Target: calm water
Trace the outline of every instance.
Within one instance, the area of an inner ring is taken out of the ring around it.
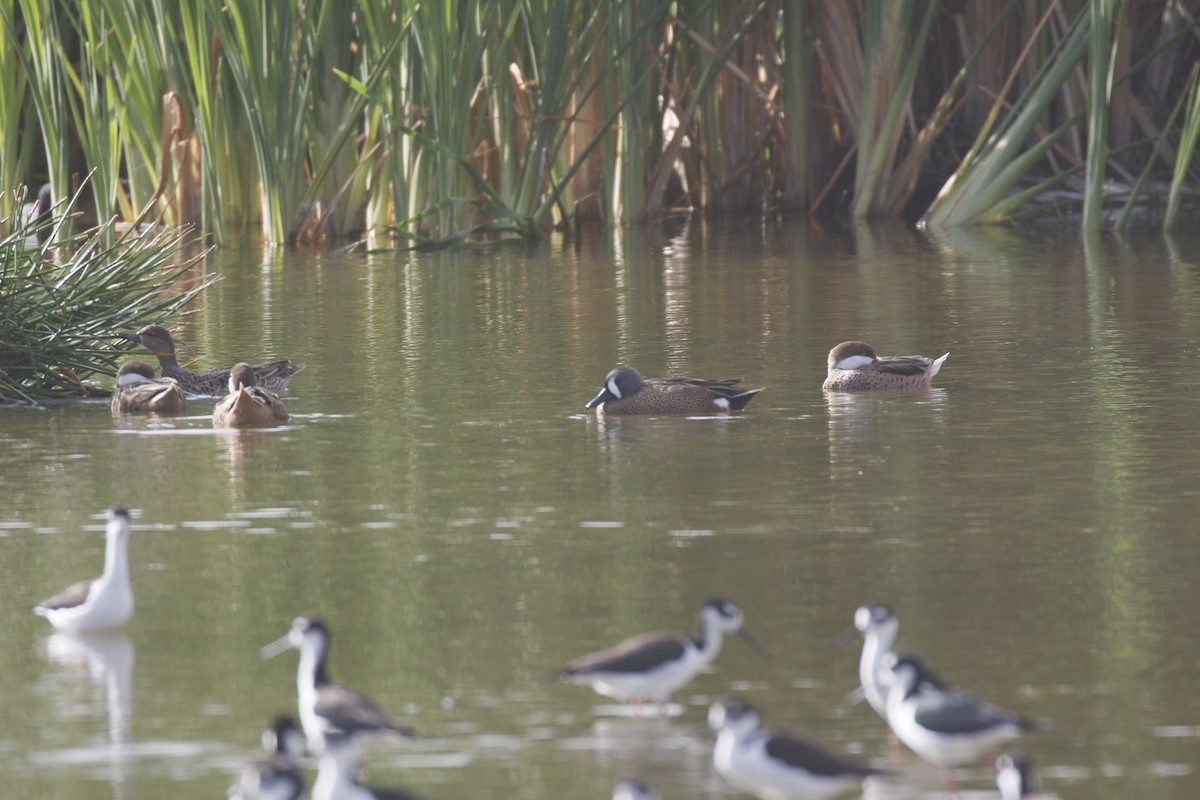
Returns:
[[[1200,450],[1200,272],[1198,239],[1081,240],[1071,232],[970,231],[932,240],[896,227],[835,233],[751,221],[567,246],[510,247],[448,254],[351,256],[223,250],[208,265],[225,275],[190,317],[172,322],[196,368],[288,357],[310,365],[292,382],[288,428],[238,434],[211,431],[209,400],[180,420],[112,420],[105,402],[0,412],[0,795],[47,798],[211,798],[221,796],[273,713],[295,708],[294,653],[263,662],[257,648],[283,634],[295,613],[321,614],[334,632],[331,672],[430,735],[416,744],[380,743],[368,760],[369,779],[436,798],[606,798],[618,777],[643,774],[669,799],[736,796],[712,773],[704,710],[710,699],[735,691],[761,708],[768,723],[802,730],[838,751],[886,759],[886,730],[868,707],[843,703],[856,684],[857,647],[829,648],[861,602],[888,602],[902,621],[900,644],[921,653],[950,680],[1054,726],[1022,742],[1062,798],[1200,797],[1200,701],[1195,690]],[[745,608],[749,629],[777,655],[767,663],[734,638],[710,671],[677,695],[679,716],[634,720],[588,690],[541,680],[568,659],[646,629],[683,629],[708,595],[729,595]],[[124,634],[81,642],[54,634],[28,607],[73,581],[100,572],[103,509],[118,501],[136,510],[130,557],[139,611]],[[582,408],[618,362],[652,375],[741,376],[767,388],[742,414],[720,419],[597,419]],[[822,395],[825,353],[845,338],[866,338],[882,353],[952,354],[931,393],[893,397]],[[964,788],[990,787],[983,767],[959,771]]]

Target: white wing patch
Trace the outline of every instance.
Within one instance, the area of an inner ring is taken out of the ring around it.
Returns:
[[[836,362],[835,367],[842,370],[851,370],[860,368],[871,364],[875,359],[869,356],[863,355],[853,355]]]

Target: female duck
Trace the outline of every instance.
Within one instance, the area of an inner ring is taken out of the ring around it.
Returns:
[[[156,355],[164,376],[177,380],[186,391],[196,395],[219,396],[225,394],[230,374],[230,368],[220,368],[203,372],[196,372],[180,366],[177,361],[175,345],[169,331],[161,325],[152,324],[143,327],[135,332],[125,332],[116,334],[121,338],[140,343]],[[271,391],[281,391],[285,389],[292,376],[305,368],[306,364],[295,364],[286,360],[252,367],[260,385]]]
[[[124,363],[119,370],[110,406],[113,415],[146,413],[175,414],[184,413],[186,404],[184,393],[177,382],[169,378],[157,378],[152,367],[144,361],[131,360]]]
[[[267,426],[284,424],[289,418],[288,411],[277,395],[257,385],[257,379],[251,366],[243,362],[232,366],[229,379],[229,394],[216,404],[213,414],[213,426],[220,427]]]

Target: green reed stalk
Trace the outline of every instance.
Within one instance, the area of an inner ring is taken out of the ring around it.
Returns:
[[[4,132],[0,139],[0,188],[14,189],[26,182],[31,161],[35,122],[26,113],[26,102],[28,86],[27,73],[22,62],[21,45],[17,40],[14,25],[15,0],[0,0],[0,23],[3,27],[0,43],[0,132]],[[10,218],[15,211],[19,212],[21,199],[13,191],[0,191],[0,218]],[[8,232],[4,228],[0,228],[0,236]],[[33,186],[34,194],[39,187]]]
[[[113,52],[109,40],[109,19],[103,4],[81,3],[78,8],[79,15],[74,21],[81,58],[78,72],[63,53],[61,66],[72,90],[67,93],[71,114],[79,134],[79,144],[86,162],[92,169],[90,180],[95,200],[95,210],[98,219],[105,220],[116,211],[121,162],[121,143],[118,131],[118,116],[113,109],[119,102],[114,76]]]
[[[61,27],[53,0],[18,0],[26,27],[21,61],[29,80],[28,87],[42,132],[42,141],[55,205],[69,194],[69,156],[67,142],[62,132],[69,130],[69,103],[62,43]],[[72,226],[70,218],[66,218],[63,225],[56,229],[61,236],[68,236]]]
[[[158,188],[162,165],[163,99],[169,86],[170,67],[167,63],[167,32],[173,28],[164,17],[167,12],[161,0],[102,0],[109,25],[103,35],[108,46],[114,50],[111,60],[117,92],[111,100],[128,180],[128,197],[123,210],[128,219],[141,212]],[[164,204],[165,220],[174,223],[183,222],[170,216],[171,206]]]
[[[223,55],[243,105],[253,149],[261,199],[262,229],[265,240],[273,244],[283,244],[293,238],[293,229],[304,183],[304,151],[311,110],[312,71],[308,68],[313,58],[312,19],[321,3],[292,0],[264,3],[253,0],[206,0],[207,19],[219,38]]]
[[[1180,202],[1183,194],[1187,189],[1187,179],[1200,135],[1200,66],[1193,67],[1186,95],[1187,105],[1170,188],[1163,228],[1170,230],[1177,225]]]
[[[1065,37],[1052,48],[1031,83],[1008,111],[1005,102],[1006,89],[1000,92],[973,146],[961,160],[959,168],[946,184],[923,217],[921,223],[932,226],[997,221],[1002,217],[1001,212],[1012,207],[1004,202],[1006,196],[1034,167],[1049,148],[1068,131],[1066,124],[1027,150],[1025,144],[1054,101],[1087,51],[1089,40],[1090,16],[1085,11],[1076,17]],[[1049,11],[1034,31],[1023,55],[1027,55],[1038,41],[1042,28],[1049,17]],[[1024,58],[1015,62],[1009,82],[1014,80]]]
[[[912,90],[938,5],[935,0],[922,4],[898,0],[866,0],[865,48],[867,53],[858,148],[858,167],[855,198],[851,214],[856,217],[896,213],[899,209],[887,206],[890,183],[904,129],[904,121],[912,115],[911,100]],[[923,6],[924,10],[918,25],[917,9]]]
[[[788,135],[784,142],[785,150],[783,201],[786,208],[807,208],[812,195],[810,180],[810,109],[812,105],[815,61],[813,43],[813,10],[811,0],[797,0],[784,6],[781,12],[782,31],[784,107]]]
[[[1112,95],[1113,63],[1112,51],[1117,46],[1113,38],[1113,0],[1089,0],[1090,30],[1088,53],[1088,88],[1087,107],[1088,137],[1082,222],[1085,229],[1098,229],[1102,223],[1106,169],[1108,158],[1108,135],[1110,100]]]

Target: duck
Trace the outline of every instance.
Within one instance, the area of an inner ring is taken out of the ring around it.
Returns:
[[[643,379],[639,372],[632,367],[625,366],[612,369],[606,376],[602,389],[585,407],[597,409],[597,415],[620,415],[693,413],[698,414],[730,411],[743,409],[763,388],[743,389],[738,386],[742,379],[713,380],[679,377]]]
[[[231,786],[227,795],[228,800],[298,800],[303,795],[305,784],[297,762],[303,750],[301,735],[294,719],[288,715],[278,715],[263,733],[262,743],[269,756],[246,766],[235,784]]]
[[[714,598],[705,602],[698,611],[697,635],[693,637],[678,633],[647,633],[627,639],[610,648],[580,657],[554,675],[565,682],[588,685],[599,694],[623,701],[633,700],[639,709],[643,700],[657,701],[664,709],[672,693],[687,683],[718,656],[725,632],[735,632],[764,657],[771,655],[744,627],[744,613],[734,602],[722,598]]]
[[[172,336],[166,328],[158,324],[149,324],[134,332],[117,333],[118,337],[139,343],[157,356],[163,376],[173,378],[190,394],[206,396],[223,396],[228,390],[230,368],[220,368],[198,373],[182,367],[176,361],[176,352]],[[286,359],[268,364],[258,365],[253,367],[259,385],[270,391],[283,391],[293,376],[305,368],[305,364],[294,364]]]
[[[251,426],[271,426],[286,423],[289,417],[286,407],[276,394],[257,385],[256,376],[249,364],[240,363],[232,366],[229,377],[229,394],[218,401],[214,409],[212,419],[214,427],[229,428]]]
[[[157,378],[151,365],[138,359],[124,362],[118,371],[110,406],[113,415],[153,413],[164,414],[179,414],[185,412],[186,404],[184,392],[175,380],[168,378]]]
[[[909,356],[877,356],[871,346],[861,341],[847,341],[839,344],[829,352],[827,364],[827,375],[822,388],[830,391],[897,390],[927,389],[949,355],[949,351],[937,359],[917,355]]]
[[[860,788],[864,780],[882,772],[830,752],[819,745],[797,735],[763,728],[756,710],[741,699],[729,698],[711,705],[708,716],[709,727],[718,733],[712,760],[718,773],[736,787],[765,800],[824,800]]]
[[[391,732],[410,737],[415,735],[413,729],[389,716],[370,697],[331,681],[325,669],[330,640],[328,628],[322,620],[307,615],[295,617],[287,634],[262,648],[261,653],[265,658],[271,658],[290,649],[299,649],[300,655],[297,673],[298,707],[300,719],[311,750],[319,754],[324,751],[327,740],[337,737],[340,744],[351,744],[345,737]]]
[[[40,603],[33,609],[34,613],[44,617],[58,630],[73,633],[121,629],[131,619],[134,609],[134,598],[130,581],[127,548],[131,527],[129,510],[120,506],[115,506],[107,512],[105,563],[101,577],[76,583],[62,592]]]
[[[887,676],[887,721],[899,739],[925,761],[946,771],[947,785],[952,794],[958,793],[952,768],[975,762],[1001,744],[1041,726],[944,682],[914,654],[893,651],[884,657],[883,668]]]

